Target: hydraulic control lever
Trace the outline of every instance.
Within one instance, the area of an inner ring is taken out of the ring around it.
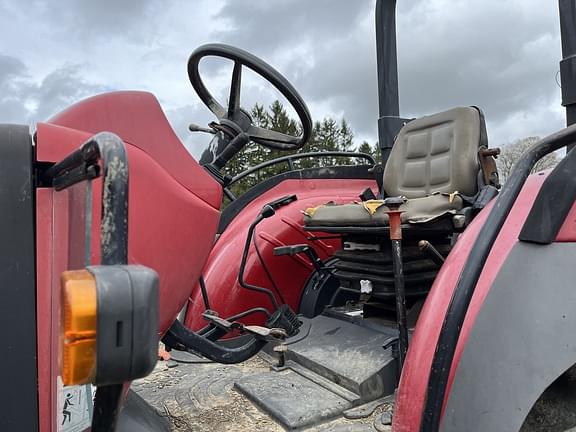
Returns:
[[[419,250],[436,264],[440,267],[444,264],[445,259],[431,243],[425,240],[421,240],[418,244]]]
[[[405,284],[403,272],[402,249],[402,237],[401,214],[404,211],[399,209],[405,202],[405,197],[389,197],[384,200],[384,204],[388,209],[387,214],[389,217],[389,233],[392,250],[392,258],[393,264],[397,322],[399,333],[399,350],[398,354],[399,362],[399,369],[401,372],[408,348],[408,328],[406,314],[405,289]]]
[[[254,221],[249,227],[241,261],[238,278],[239,284],[244,288],[262,293],[268,296],[275,310],[278,310],[280,307],[274,295],[270,289],[253,285],[248,283],[244,279],[244,275],[247,258],[251,242],[254,237],[254,233],[257,225],[261,223],[265,219],[274,215],[277,209],[289,204],[297,199],[296,195],[288,195],[264,205],[262,209]]]
[[[296,334],[301,324],[293,310],[286,304],[279,305],[274,293],[270,289],[250,284],[245,281],[244,275],[248,252],[252,241],[254,240],[254,234],[257,225],[267,218],[273,216],[278,209],[291,203],[298,199],[295,195],[289,195],[265,204],[261,211],[249,228],[246,240],[238,276],[238,281],[241,286],[246,289],[260,292],[268,296],[275,310],[275,311],[268,319],[266,323],[268,327],[275,327],[284,328],[288,333],[289,337]],[[280,293],[277,291],[280,297]]]
[[[324,269],[324,264],[314,249],[307,244],[300,244],[296,245],[284,246],[274,248],[274,252],[273,252],[275,256],[281,256],[285,255],[294,256],[300,254],[305,254],[311,262],[317,272],[322,272]]]
[[[269,206],[273,208],[274,210],[278,210],[279,208],[289,204],[297,200],[297,196],[293,194],[292,195],[288,195],[271,202],[266,205]]]

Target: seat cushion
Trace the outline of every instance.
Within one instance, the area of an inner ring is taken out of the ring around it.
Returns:
[[[384,171],[384,188],[387,196],[405,196],[410,199],[425,197],[435,192],[450,193],[455,190],[472,197],[477,191],[477,175],[480,168],[478,160],[478,151],[481,146],[487,146],[484,118],[480,111],[473,107],[459,107],[450,110],[419,118],[406,124],[399,132]]]
[[[337,205],[331,202],[321,206],[304,210],[304,216],[305,225],[309,227],[316,226],[386,226],[388,222],[387,208],[382,200],[371,200],[341,205]],[[449,214],[453,214],[462,209],[463,203],[461,196],[457,193],[448,194],[444,193],[436,193],[426,197],[410,199],[399,208],[403,211],[401,218],[402,223],[419,224],[433,221]]]

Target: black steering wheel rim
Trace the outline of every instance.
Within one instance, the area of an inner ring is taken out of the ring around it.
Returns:
[[[250,125],[245,132],[249,135],[251,140],[267,147],[279,150],[296,150],[302,147],[309,139],[312,129],[312,122],[310,113],[304,101],[293,86],[277,71],[271,66],[255,56],[243,50],[224,44],[206,44],[196,49],[191,55],[188,62],[188,73],[191,84],[204,104],[214,113],[219,120],[233,120],[234,115],[241,109],[239,104],[240,96],[241,70],[243,66],[249,68],[272,84],[288,101],[296,111],[302,126],[301,135],[297,137]],[[199,62],[206,56],[222,57],[234,61],[234,66],[229,105],[226,109],[213,97],[204,84],[199,74]]]

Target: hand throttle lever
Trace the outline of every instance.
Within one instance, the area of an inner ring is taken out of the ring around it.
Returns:
[[[316,271],[320,271],[324,270],[324,264],[314,249],[307,244],[300,244],[296,245],[284,246],[274,248],[274,252],[273,252],[275,256],[281,256],[285,255],[294,256],[302,253],[306,255],[312,263]]]

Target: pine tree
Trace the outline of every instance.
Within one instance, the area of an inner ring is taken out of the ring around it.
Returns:
[[[380,163],[381,161],[381,150],[377,142],[373,145],[372,145],[366,141],[363,141],[361,145],[355,150],[358,152],[365,153],[371,155],[374,159],[376,163]]]
[[[322,120],[314,123],[310,138],[304,147],[293,153],[337,151],[354,151],[354,135],[351,128],[344,118],[339,122],[327,116]],[[257,104],[251,109],[250,113],[254,125],[260,127],[295,136],[301,134],[301,126],[298,122],[291,118],[280,101],[276,100],[267,109],[262,105]],[[251,142],[226,165],[225,172],[232,177],[248,169],[265,161],[288,155],[290,152],[269,149],[256,143]],[[264,180],[287,170],[288,163],[270,166],[235,184],[232,189],[237,197],[256,184]],[[365,163],[365,161],[354,160],[344,157],[319,157],[296,160],[294,164],[296,168],[308,168],[340,164]],[[371,149],[369,154],[374,154]],[[369,147],[369,143],[364,143]]]
[[[363,141],[361,145],[359,146],[358,147],[356,151],[359,152],[368,154],[373,155],[374,151],[374,149],[367,141]]]

